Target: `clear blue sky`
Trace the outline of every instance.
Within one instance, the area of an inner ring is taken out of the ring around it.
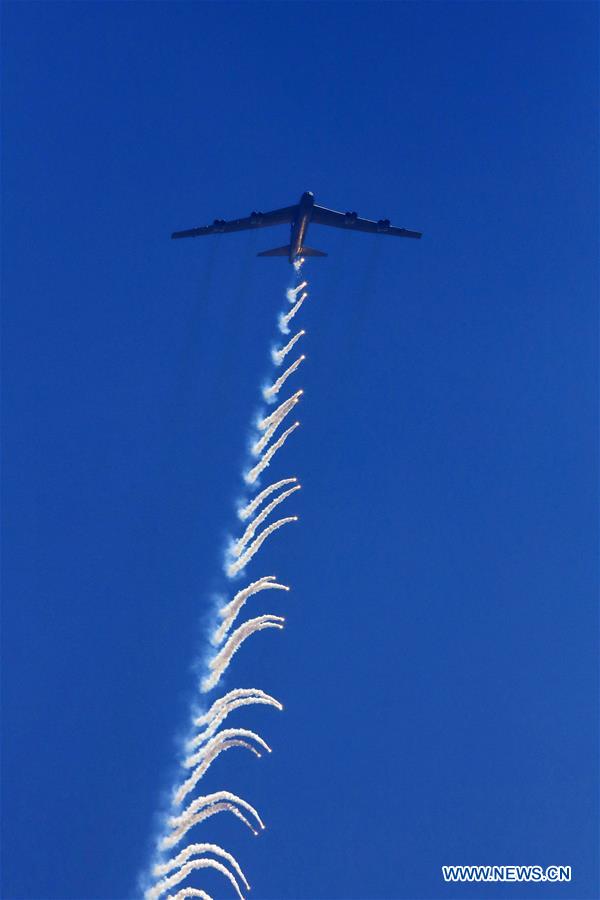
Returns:
[[[303,484],[294,534],[278,535],[247,575],[276,574],[294,589],[251,608],[286,614],[286,632],[256,636],[237,656],[226,686],[256,685],[283,699],[286,713],[255,709],[235,722],[258,730],[275,749],[268,760],[235,751],[215,763],[203,787],[234,790],[257,806],[269,827],[257,841],[229,816],[214,817],[197,836],[232,849],[249,875],[255,900],[598,899],[598,759],[596,482],[598,154],[598,5],[591,3],[9,3],[3,9],[4,502],[3,897],[7,900],[130,900],[148,857],[161,795],[173,779],[176,737],[185,724],[210,593],[221,586],[221,550],[233,520],[248,429],[290,269],[284,260],[256,259],[255,252],[286,242],[285,229],[174,244],[170,230],[289,204],[309,188],[323,204],[425,231],[421,243],[312,229],[309,242],[331,255],[311,262],[302,424],[272,474],[298,474]],[[444,886],[439,867],[449,863],[572,865],[571,885]],[[231,895],[219,875],[203,882],[219,898]]]

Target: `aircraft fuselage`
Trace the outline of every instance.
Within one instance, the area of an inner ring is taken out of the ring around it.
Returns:
[[[291,226],[291,234],[289,258],[290,263],[293,263],[302,256],[302,249],[304,242],[307,229],[311,218],[314,205],[314,194],[311,192],[304,192],[301,197],[298,207],[296,216]]]

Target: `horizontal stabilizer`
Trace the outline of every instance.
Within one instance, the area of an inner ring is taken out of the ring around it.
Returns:
[[[288,256],[290,252],[290,245],[264,251],[258,253],[257,256],[262,257]]]
[[[306,257],[326,257],[328,254],[322,251],[308,247],[303,247],[301,251],[301,256]]]

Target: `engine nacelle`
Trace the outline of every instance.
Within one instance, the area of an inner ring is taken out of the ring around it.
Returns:
[[[250,216],[250,225],[257,226],[261,224],[263,219],[263,213],[259,212],[253,211]]]
[[[357,221],[358,215],[356,211],[350,212],[349,211],[345,213],[344,220],[346,225],[352,225]]]
[[[216,232],[225,232],[226,222],[225,220],[214,219],[213,226]]]
[[[385,232],[389,230],[390,226],[390,219],[382,219],[377,222],[377,232]]]

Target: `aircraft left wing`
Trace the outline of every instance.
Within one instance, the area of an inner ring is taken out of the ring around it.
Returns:
[[[171,234],[172,239],[201,236],[218,233],[227,233],[288,223],[292,220],[297,208],[293,206],[265,213],[259,212],[253,212],[247,217],[229,221],[223,220],[215,220],[212,225],[204,226],[182,231],[175,232]]]
[[[314,223],[369,233],[380,233],[417,239],[421,238],[422,233],[391,225],[389,220],[383,220],[375,221],[361,218],[354,212],[342,213],[315,205],[313,209],[311,219]]]

